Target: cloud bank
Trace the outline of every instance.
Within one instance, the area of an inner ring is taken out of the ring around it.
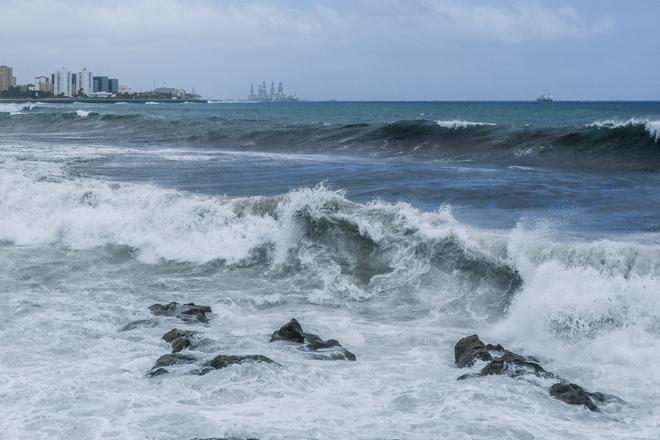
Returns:
[[[591,21],[584,19],[573,7],[552,8],[535,3],[479,3],[442,0],[393,0],[331,1],[193,0],[107,0],[101,3],[78,0],[61,1],[47,0],[4,0],[0,17],[0,39],[26,44],[43,43],[44,39],[55,39],[74,47],[79,47],[105,40],[120,43],[144,44],[165,42],[179,46],[196,45],[271,46],[277,44],[320,44],[360,36],[379,35],[369,31],[386,29],[390,34],[405,33],[413,29],[430,37],[450,37],[494,39],[503,43],[514,43],[536,39],[552,39],[587,36],[608,31],[614,22],[606,17]]]

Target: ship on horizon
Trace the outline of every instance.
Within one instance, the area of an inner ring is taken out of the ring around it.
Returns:
[[[269,91],[265,80],[258,87],[256,94],[255,89],[253,84],[251,85],[249,93],[247,97],[248,101],[261,102],[295,102],[299,100],[295,95],[289,95],[285,93],[283,83],[279,82],[276,92],[274,82],[270,82],[270,89]]]
[[[539,102],[551,102],[554,100],[550,93],[545,93],[547,94],[543,94],[538,97],[537,97],[536,101]]]

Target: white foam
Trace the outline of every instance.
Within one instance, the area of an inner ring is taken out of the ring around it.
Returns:
[[[631,118],[627,120],[618,120],[612,119],[608,120],[596,121],[586,126],[611,129],[632,126],[643,126],[646,131],[648,132],[650,137],[656,142],[660,140],[660,120],[656,120],[635,118]]]
[[[37,107],[47,106],[44,104],[39,102],[34,103],[0,103],[0,113],[9,113],[14,115],[17,114],[23,114],[27,111],[29,111]]]
[[[640,390],[644,383],[660,383],[660,373],[657,368],[660,358],[660,247],[607,240],[588,242],[553,242],[551,229],[546,225],[531,229],[521,225],[512,232],[508,242],[507,253],[514,266],[519,270],[524,283],[521,291],[517,293],[505,318],[492,329],[489,335],[499,340],[505,340],[527,352],[542,355],[549,368],[566,377],[580,378],[586,387],[606,389],[627,399],[644,399],[657,393],[658,389]]]
[[[79,109],[75,112],[78,117],[83,118],[87,118],[90,114],[91,113],[90,111],[86,111]]]
[[[439,120],[435,122],[438,125],[445,128],[458,129],[463,129],[471,127],[480,126],[494,126],[497,124],[492,123],[461,120]]]
[[[229,198],[204,196],[142,184],[121,184],[67,176],[59,161],[12,160],[10,154],[0,164],[0,238],[22,246],[3,245],[0,252],[1,324],[3,388],[5,417],[0,418],[0,429],[13,438],[185,438],[223,436],[270,438],[545,438],[657,438],[660,349],[657,336],[659,248],[624,242],[568,242],[556,240],[550,228],[520,226],[509,234],[472,229],[456,221],[447,205],[434,212],[422,212],[405,203],[350,203],[343,194],[323,187],[304,188],[276,197]],[[544,388],[502,376],[456,381],[464,371],[453,367],[453,345],[458,338],[477,331],[485,339],[542,358],[545,367],[589,388],[618,394],[631,404],[597,414],[553,400]],[[173,318],[157,327],[116,332],[127,321],[148,318],[148,304],[172,300],[210,304],[217,315],[202,330],[213,344],[191,352],[202,361],[218,353],[267,355],[283,366],[240,365],[197,377],[173,372],[161,378],[146,379],[144,374],[168,348],[160,338],[164,331],[180,323]],[[451,258],[453,244],[465,254],[461,266],[483,261],[516,266],[525,283],[505,317],[483,318],[476,308],[499,292],[483,284],[466,282],[458,267],[443,272],[434,266],[433,258]],[[359,357],[357,362],[319,362],[284,344],[268,343],[268,334],[295,315],[307,330],[338,339]],[[347,236],[371,239],[378,251],[356,257],[349,248],[332,249],[343,237],[337,234],[313,241],[326,226],[341,225]],[[362,284],[345,273],[350,264],[375,264],[380,257],[393,269]],[[272,258],[266,268],[249,266],[252,250],[267,248]],[[138,260],[105,249],[106,244],[131,246]],[[220,258],[237,265],[225,268],[188,265]],[[150,267],[164,259],[187,263]],[[304,399],[304,413],[281,410],[299,406]]]

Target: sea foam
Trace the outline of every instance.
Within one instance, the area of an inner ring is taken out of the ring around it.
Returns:
[[[656,142],[660,140],[660,120],[642,119],[636,118],[632,118],[627,120],[616,120],[614,119],[598,121],[592,123],[588,125],[594,127],[612,129],[626,127],[642,126],[648,132],[650,137]]]

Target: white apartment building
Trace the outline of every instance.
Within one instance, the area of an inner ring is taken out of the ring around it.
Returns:
[[[72,76],[71,72],[63,68],[61,68],[54,73],[53,90],[53,94],[56,96],[62,96],[69,97],[73,96],[72,89]]]
[[[75,86],[73,91],[75,96],[85,95],[86,96],[90,96],[94,92],[93,87],[93,74],[85,68],[76,74],[75,79]]]

